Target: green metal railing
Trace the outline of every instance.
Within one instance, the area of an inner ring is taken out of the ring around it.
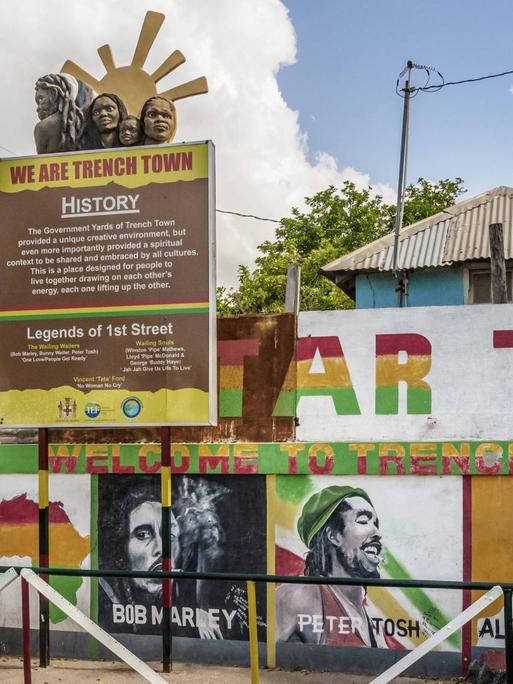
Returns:
[[[135,571],[117,571],[111,570],[31,567],[27,567],[37,574],[45,576],[62,576],[104,578],[113,577],[170,580],[181,580],[186,579],[199,580],[240,581],[254,584],[258,582],[277,584],[328,585],[399,588],[410,588],[487,591],[496,586],[500,586],[504,595],[505,647],[506,679],[507,684],[513,684],[513,613],[512,609],[513,583],[493,582],[478,582],[443,580],[423,580],[399,579],[323,577],[275,575],[252,573],[206,572],[173,571],[163,572]],[[256,620],[255,626],[250,635],[250,649],[252,674],[255,666],[258,670],[258,651],[254,647],[256,636]],[[9,569],[13,566],[0,566],[0,573]],[[253,590],[248,583],[250,598]],[[252,677],[252,683],[259,680]],[[19,573],[22,567],[15,568]]]

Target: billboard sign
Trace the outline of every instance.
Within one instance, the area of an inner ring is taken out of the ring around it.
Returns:
[[[214,145],[207,143],[118,149],[0,160],[0,201],[3,247],[0,257],[0,323],[3,342],[0,354],[0,416],[4,426],[123,425],[203,425],[216,423],[216,403],[214,217]]]

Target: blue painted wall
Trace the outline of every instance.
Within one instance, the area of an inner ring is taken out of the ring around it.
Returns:
[[[458,305],[464,304],[464,286],[463,269],[449,268],[440,268],[432,270],[418,271],[409,274],[408,294],[409,293],[407,306],[425,306]],[[395,290],[397,283],[392,274],[388,273],[374,273],[356,276],[356,309],[393,307],[397,307],[397,294]]]

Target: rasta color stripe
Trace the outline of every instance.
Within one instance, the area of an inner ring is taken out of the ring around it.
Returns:
[[[259,352],[259,339],[247,339],[243,340],[218,341],[219,375],[219,417],[241,417],[243,409],[243,387],[244,361],[245,357],[257,356]]]
[[[439,630],[449,622],[449,618],[432,602],[425,589],[410,587],[399,590],[411,601],[420,614],[430,616],[429,620],[432,626],[435,630]],[[405,568],[395,557],[388,548],[386,549],[385,558],[384,569],[391,579],[411,579],[411,577]],[[460,649],[460,634],[457,632],[448,636],[447,641],[456,648]]]
[[[341,344],[338,337],[312,337],[302,338],[298,340],[294,359],[290,365],[273,413],[277,416],[294,416],[298,402],[302,397],[313,396],[328,396],[332,398],[338,415],[357,415],[361,413]]]
[[[271,575],[276,575],[276,521],[277,517],[276,508],[276,475],[269,475],[266,479],[266,498],[267,504],[266,527],[266,537],[267,573]],[[276,616],[275,583],[266,583],[267,625],[266,635],[267,641],[267,667],[272,668],[276,667]]]
[[[424,379],[431,369],[431,344],[424,336],[417,334],[385,334],[376,336],[376,415],[394,415],[399,413],[399,382],[405,382],[407,386],[407,414],[426,414],[431,412],[431,387]],[[406,354],[406,360],[399,360],[400,351]]]
[[[0,311],[0,322],[19,320],[35,320],[51,318],[56,319],[102,317],[159,315],[179,314],[202,313],[208,312],[208,303],[204,302],[199,303],[146,305],[142,306],[110,307],[84,307],[57,309],[42,309],[20,310],[13,311],[9,310]]]
[[[171,470],[170,466],[161,466],[161,500],[162,506],[166,507],[170,507],[172,503],[171,488]]]
[[[48,508],[49,502],[49,483],[48,470],[38,470],[38,477],[39,493],[38,500],[40,509],[44,509]]]

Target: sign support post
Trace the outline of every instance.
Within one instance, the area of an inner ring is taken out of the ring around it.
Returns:
[[[49,485],[48,470],[48,428],[38,428],[38,492],[39,514],[39,567],[49,567]],[[40,610],[39,614],[40,654],[40,666],[44,668],[48,667],[50,661],[49,650],[49,606],[48,599],[41,594],[39,601]],[[43,574],[42,579],[48,582],[48,576]]]
[[[162,426],[161,431],[161,510],[162,522],[161,526],[162,532],[162,571],[167,572],[172,570],[171,549],[171,462],[170,458],[171,440],[171,431],[169,426]],[[162,618],[163,672],[171,672],[172,662],[171,608],[172,602],[172,581],[167,578],[162,580],[162,604],[163,614]]]

